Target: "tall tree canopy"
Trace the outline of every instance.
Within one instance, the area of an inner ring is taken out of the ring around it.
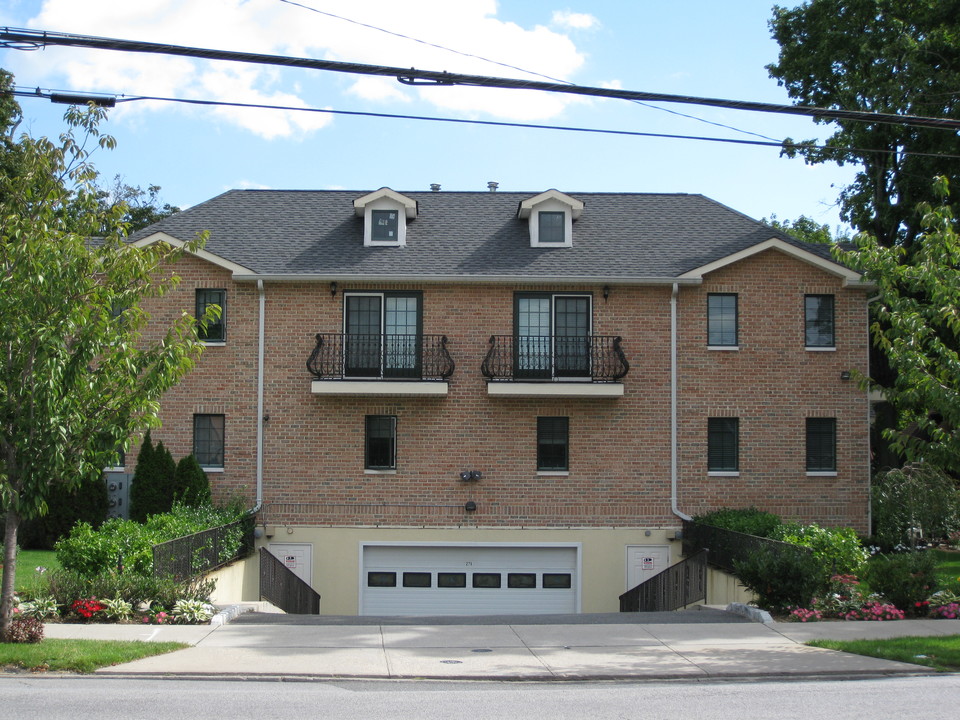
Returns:
[[[878,295],[871,331],[878,347],[886,354],[895,377],[885,394],[899,415],[899,426],[885,431],[887,437],[908,460],[930,462],[960,477],[960,239],[957,219],[947,202],[948,181],[938,177],[933,194],[939,195],[941,204],[922,204],[918,209],[922,220],[911,263],[902,262],[906,250],[901,246],[885,247],[869,235],[857,236],[855,249],[848,251],[834,248],[838,259],[863,273],[864,279],[877,285]]]
[[[779,60],[766,68],[798,103],[828,108],[960,119],[960,0],[810,0],[794,8],[775,7],[770,30],[780,46]],[[792,139],[785,140],[786,154],[803,156],[810,165],[826,162],[853,163],[861,166],[852,184],[842,190],[839,200],[842,218],[858,230],[867,232],[885,246],[901,245],[911,250],[921,230],[921,217],[916,208],[920,202],[933,202],[929,184],[934,176],[944,176],[960,188],[960,160],[949,155],[960,156],[960,134],[953,130],[841,120],[818,120],[838,126],[824,148],[796,147]]]
[[[97,200],[96,173],[87,160],[86,144],[113,147],[113,139],[97,131],[104,112],[92,107],[85,110],[71,108],[66,115],[70,128],[57,142],[23,136],[16,144],[21,157],[18,172],[0,177],[0,508],[5,514],[3,576],[0,597],[0,637],[6,634],[11,618],[18,527],[21,520],[45,514],[49,496],[99,474],[113,462],[118,446],[126,447],[131,436],[158,424],[159,398],[191,369],[201,350],[194,319],[185,313],[171,327],[155,328],[141,303],[144,299],[164,294],[178,282],[168,266],[185,252],[202,248],[202,237],[178,249],[159,244],[141,249],[125,244],[124,207],[102,208]]]

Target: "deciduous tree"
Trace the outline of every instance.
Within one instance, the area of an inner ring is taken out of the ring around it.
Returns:
[[[810,0],[796,7],[775,7],[770,30],[780,46],[779,60],[766,68],[799,104],[838,109],[960,119],[960,0]],[[956,185],[960,180],[960,135],[954,130],[848,120],[820,119],[837,127],[824,148],[807,147],[788,138],[784,145],[788,155],[802,155],[809,164],[829,162],[860,165],[852,184],[842,189],[839,199],[842,218],[856,229],[870,233],[882,245],[912,248],[922,227],[917,203],[934,201],[929,184],[933,176],[946,176]]]
[[[97,204],[94,169],[89,162],[87,146],[113,147],[113,139],[98,132],[104,112],[92,107],[85,110],[71,108],[66,115],[69,127],[57,143],[23,136],[16,144],[22,156],[18,172],[0,177],[0,508],[5,514],[3,574],[0,601],[0,637],[6,633],[11,619],[18,528],[22,519],[44,514],[50,494],[77,486],[83,479],[97,476],[114,460],[118,446],[127,447],[130,437],[158,424],[159,398],[191,369],[201,350],[194,319],[185,313],[169,327],[154,328],[142,301],[165,293],[178,283],[169,265],[185,252],[202,248],[202,236],[178,249],[156,244],[142,249],[125,244],[121,208],[104,211]],[[67,205],[84,212],[65,213]]]

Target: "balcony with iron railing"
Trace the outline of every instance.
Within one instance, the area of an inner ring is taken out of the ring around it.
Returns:
[[[445,395],[448,390],[447,380],[454,373],[455,365],[447,349],[447,337],[443,335],[405,335],[324,333],[316,335],[316,344],[307,361],[307,368],[313,377],[312,393],[327,395]]]
[[[490,337],[488,351],[481,365],[481,372],[488,380],[488,394],[492,396],[509,396],[619,397],[623,395],[623,385],[620,381],[629,372],[629,365],[622,348],[620,336],[531,336],[495,335]]]

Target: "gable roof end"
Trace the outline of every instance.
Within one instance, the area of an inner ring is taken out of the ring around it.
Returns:
[[[188,253],[235,274],[252,275],[258,275],[256,271],[244,266],[233,262],[223,257],[203,249]],[[132,246],[140,248],[149,246],[158,242],[163,242],[173,247],[180,248],[184,246],[184,242],[164,232],[156,232],[131,243]]]
[[[570,207],[573,220],[578,219],[582,213],[584,206],[583,202],[572,197],[555,189],[551,189],[520,202],[517,215],[521,219],[525,219],[529,218],[533,208],[547,200],[554,199]]]
[[[384,198],[391,200],[402,206],[404,209],[406,218],[411,219],[416,218],[418,211],[418,206],[416,201],[406,196],[396,192],[387,187],[383,187],[378,190],[367,194],[354,200],[354,206],[355,214],[359,217],[363,217],[366,206],[372,202]]]
[[[866,286],[860,274],[846,267],[812,252],[788,243],[778,237],[773,237],[767,240],[751,246],[702,266],[690,270],[677,277],[681,279],[701,280],[704,275],[768,250],[776,250],[796,259],[814,266],[826,272],[841,278],[844,285]]]

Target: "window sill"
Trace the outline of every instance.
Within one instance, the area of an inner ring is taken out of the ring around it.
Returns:
[[[396,469],[364,469],[364,474],[369,475],[396,475],[397,473]]]
[[[708,471],[708,476],[715,477],[739,477],[741,472],[737,471]]]
[[[201,341],[201,344],[206,347],[226,347],[226,341]]]
[[[201,466],[201,469],[206,473],[222,473],[225,471],[224,467],[207,467]]]
[[[835,471],[807,471],[806,474],[807,477],[835,477],[839,474]]]
[[[836,346],[825,347],[811,346],[806,346],[805,350],[809,352],[836,352]]]
[[[722,346],[708,345],[707,348],[708,351],[739,351],[740,349],[739,345],[733,346]]]
[[[541,477],[565,477],[569,476],[569,471],[544,471],[538,470],[536,474]]]
[[[103,469],[103,473],[121,473],[125,472],[125,467],[115,466],[111,466]]]

